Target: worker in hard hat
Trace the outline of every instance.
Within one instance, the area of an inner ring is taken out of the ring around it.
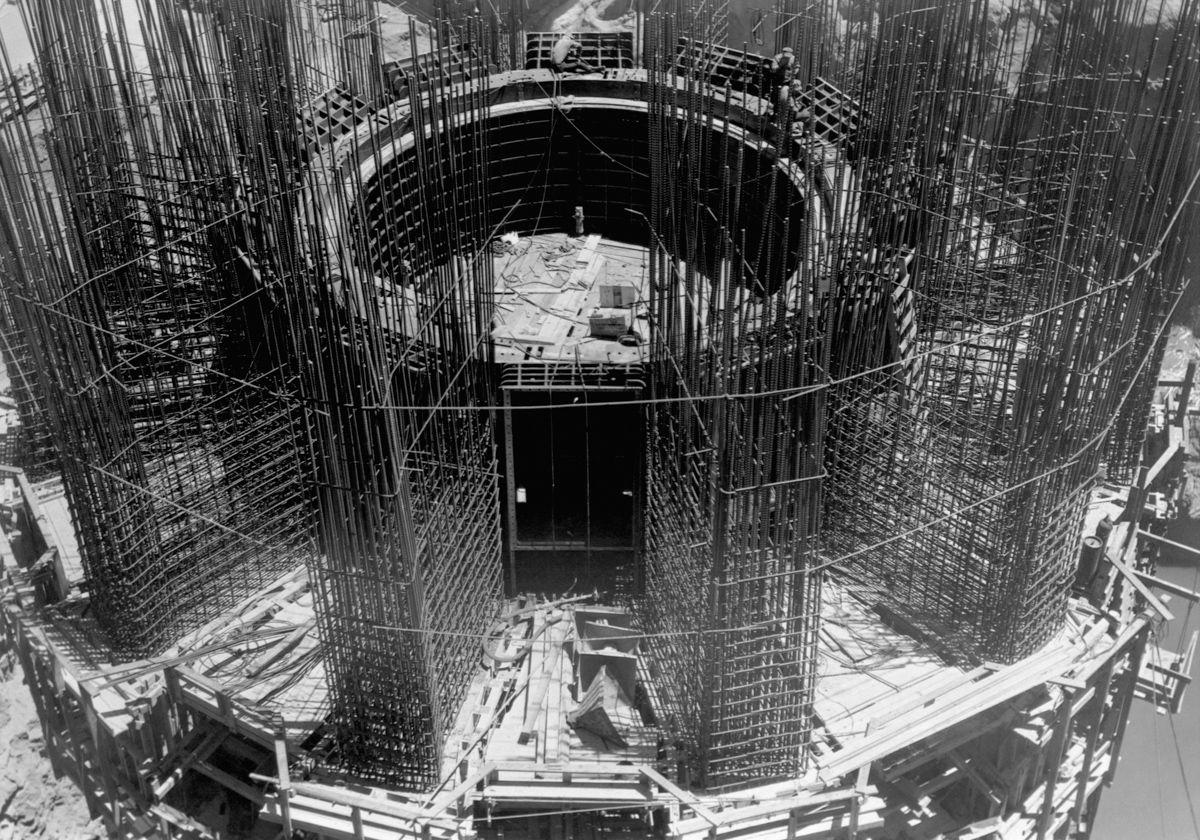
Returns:
[[[773,86],[774,99],[778,114],[787,114],[790,86],[796,71],[796,60],[793,48],[785,47],[772,60],[770,64],[770,81]]]
[[[780,84],[786,84],[790,82],[795,73],[796,61],[793,48],[785,46],[780,53],[776,54],[771,62],[771,70],[778,80]]]

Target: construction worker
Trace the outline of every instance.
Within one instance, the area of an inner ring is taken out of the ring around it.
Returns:
[[[816,128],[815,114],[812,105],[805,106],[805,86],[798,80],[793,79],[790,85],[790,91],[787,105],[790,110],[790,130],[793,137],[798,141],[806,140],[810,141],[815,138]]]
[[[553,47],[551,56],[552,68],[559,73],[583,73],[594,72],[594,68],[582,59],[582,45],[569,33],[564,33]]]
[[[815,139],[815,122],[811,108],[804,108],[798,111],[793,108],[792,119],[790,126],[790,133],[797,142],[809,143]]]
[[[796,61],[793,49],[785,46],[772,60],[770,64],[770,80],[775,87],[774,93],[778,113],[785,113],[789,97],[790,87],[796,68]]]

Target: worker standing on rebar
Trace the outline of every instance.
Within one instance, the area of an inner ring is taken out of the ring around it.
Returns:
[[[786,115],[791,83],[795,74],[796,61],[793,49],[789,47],[784,47],[781,52],[774,56],[770,65],[770,79],[775,88],[776,113]]]
[[[569,32],[563,34],[554,45],[551,56],[552,68],[559,73],[583,73],[594,72],[594,68],[582,59],[582,44]]]

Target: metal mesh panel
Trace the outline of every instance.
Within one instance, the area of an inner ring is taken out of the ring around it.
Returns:
[[[8,379],[10,392],[18,410],[19,425],[9,430],[3,463],[20,467],[34,480],[47,476],[54,470],[57,461],[50,433],[49,419],[36,379],[37,375],[32,353],[23,330],[14,316],[12,304],[5,293],[4,284],[0,284],[0,362]]]
[[[983,27],[968,11],[945,6],[900,13],[876,35],[858,76],[838,85],[861,92],[863,114],[853,151],[858,186],[838,199],[857,219],[845,228],[832,264],[838,268],[831,305],[841,335],[834,359],[829,436],[825,531],[834,566],[877,585],[881,596],[937,621],[981,656],[1010,662],[1041,645],[1059,628],[1079,550],[1079,513],[1107,447],[1119,472],[1131,462],[1148,398],[1144,384],[1155,376],[1163,316],[1177,291],[1177,280],[1138,264],[1158,242],[1196,156],[1159,158],[1162,142],[1145,102],[1196,115],[1196,92],[1189,89],[1195,46],[1181,33],[1156,56],[1131,57],[1110,49],[1122,36],[1117,17],[1098,23],[1082,10],[1064,10],[1053,36],[1083,45],[1080,51],[1041,56],[1057,68],[1046,84],[1034,84],[1044,65],[1030,58],[1020,79],[1009,79],[1015,49],[1053,49],[1048,31],[1038,45],[987,42]],[[912,292],[907,363],[880,340],[899,315],[888,294],[903,282]],[[1191,68],[1159,95],[1132,82],[1134,67],[1181,60]],[[897,271],[886,255],[898,249],[912,249],[911,270]],[[1140,168],[1152,159],[1153,178],[1162,177],[1157,189],[1148,189]]]
[[[434,35],[431,55],[386,72],[403,80],[403,97],[371,115],[382,137],[362,134],[325,148],[309,167],[302,236],[310,237],[327,272],[291,314],[294,329],[310,330],[322,358],[301,384],[302,394],[329,410],[306,415],[322,508],[323,550],[318,562],[322,589],[316,610],[326,649],[340,764],[363,776],[412,789],[432,788],[440,779],[442,744],[473,675],[480,635],[499,608],[501,577],[497,466],[492,416],[478,407],[486,405],[495,386],[485,344],[494,279],[487,227],[488,106],[479,91],[489,78],[485,59],[474,52],[454,52]],[[411,120],[429,121],[431,132],[403,138]]]
[[[288,376],[275,357],[267,324],[270,300],[245,295],[237,255],[228,243],[239,235],[226,147],[187,130],[191,125],[221,125],[203,76],[189,89],[177,87],[172,79],[148,76],[134,61],[121,20],[108,19],[89,3],[37,4],[28,12],[43,79],[47,169],[22,125],[6,125],[8,300],[33,363],[54,442],[61,454],[67,489],[98,614],[117,647],[135,655],[161,649],[179,634],[223,610],[301,559],[308,528],[289,405],[276,394],[288,387]],[[96,49],[111,32],[112,44],[98,59]]]
[[[776,394],[817,383],[824,338],[804,304],[813,293],[785,250],[761,246],[748,260],[745,238],[731,224],[742,213],[758,216],[787,244],[807,233],[804,200],[783,167],[749,163],[721,136],[710,131],[715,101],[688,97],[674,70],[676,41],[666,29],[657,30],[650,84],[652,286],[657,289],[652,336],[658,360],[653,376],[649,426],[645,619],[652,631],[651,654],[664,675],[664,695],[700,783],[715,788],[795,775],[804,767],[815,669],[816,622],[820,612],[816,541],[821,477],[821,394],[785,400]],[[763,295],[759,316],[749,329],[733,313],[753,294]]]

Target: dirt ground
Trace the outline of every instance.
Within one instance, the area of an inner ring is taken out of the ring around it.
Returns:
[[[81,793],[68,778],[55,779],[45,752],[45,744],[30,693],[23,683],[21,671],[11,651],[0,655],[0,840],[95,840],[108,836],[99,821],[91,821]]]

